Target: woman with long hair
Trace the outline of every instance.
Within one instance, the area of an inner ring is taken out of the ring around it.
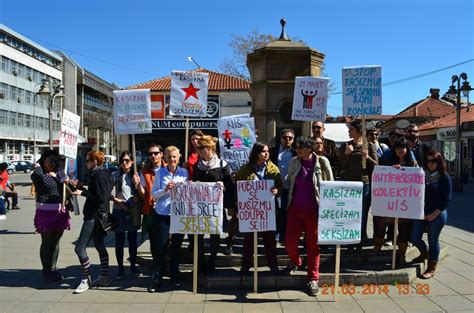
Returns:
[[[178,148],[174,146],[170,146],[165,149],[165,160],[167,165],[160,168],[159,176],[154,182],[152,190],[152,194],[155,199],[157,204],[153,216],[153,223],[154,233],[156,236],[154,240],[157,257],[154,261],[154,265],[155,271],[152,284],[148,289],[149,292],[155,292],[159,290],[165,270],[165,257],[167,253],[168,242],[170,237],[170,211],[171,203],[170,192],[175,188],[176,184],[183,183],[188,181],[188,174],[187,170],[179,166],[180,152]],[[170,278],[172,285],[176,288],[182,287],[179,278],[180,251],[184,236],[183,234],[171,234],[170,261]]]
[[[410,152],[407,140],[403,137],[396,141],[392,148],[392,152],[386,164],[398,169],[402,167],[417,167],[418,165],[416,160]],[[400,219],[398,221],[398,227],[399,231],[397,240],[398,246],[398,260],[399,264],[405,264],[406,262],[405,256],[408,245],[408,241],[410,236],[410,232],[411,220],[407,219]],[[373,220],[374,222],[374,243],[373,252],[379,252],[384,242],[384,238],[387,230],[387,226],[394,223],[394,218],[374,216]]]
[[[273,195],[278,196],[283,186],[283,185],[278,167],[269,158],[269,147],[265,143],[258,142],[253,145],[250,155],[248,163],[242,166],[236,174],[236,180],[264,180],[269,179],[274,180],[274,186],[270,189]],[[278,274],[279,271],[277,261],[276,246],[275,231],[265,231],[259,233],[262,235],[264,242],[265,253],[268,265],[273,274]],[[243,257],[241,270],[241,274],[247,275],[252,265],[252,257],[255,252],[253,245],[254,232],[245,233],[243,245]]]
[[[425,205],[424,210],[425,216],[425,220],[413,220],[410,240],[414,246],[418,248],[420,252],[420,256],[414,259],[412,262],[423,262],[428,258],[428,265],[426,271],[419,277],[423,279],[428,279],[434,276],[440,252],[439,237],[442,230],[447,221],[447,208],[452,196],[452,185],[450,177],[446,170],[445,160],[440,152],[432,150],[426,154],[425,183]],[[428,250],[422,238],[426,227],[428,230]]]
[[[68,211],[62,204],[63,194],[63,183],[65,179],[64,171],[60,168],[60,160],[58,152],[51,150],[46,150],[42,155],[31,174],[31,178],[36,189],[36,210],[34,220],[36,232],[41,234],[40,259],[41,257],[43,279],[47,282],[62,280],[62,276],[57,270],[57,261],[59,253],[59,243],[65,229],[70,229],[70,219]]]
[[[134,162],[133,155],[128,151],[123,151],[119,157],[119,170],[111,174],[114,180],[115,194],[112,198],[113,202],[113,209],[112,214],[116,219],[117,224],[114,228],[115,238],[115,251],[118,267],[117,280],[123,280],[125,272],[123,262],[124,253],[125,233],[127,233],[129,255],[130,259],[130,271],[136,278],[141,277],[140,271],[136,268],[137,248],[137,231],[140,226],[140,220],[136,221],[131,211],[132,210],[136,200],[133,199],[137,192],[134,182],[139,182],[139,178],[134,169]]]

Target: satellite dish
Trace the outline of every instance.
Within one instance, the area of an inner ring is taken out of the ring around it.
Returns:
[[[408,127],[411,123],[410,121],[405,119],[401,119],[396,122],[396,126],[401,129],[404,129]]]

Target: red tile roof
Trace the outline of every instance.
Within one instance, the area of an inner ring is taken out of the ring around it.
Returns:
[[[237,77],[224,74],[208,70],[203,68],[200,68],[195,71],[200,72],[209,73],[209,84],[208,91],[250,91],[250,81],[245,80]],[[161,78],[142,83],[127,87],[126,89],[150,89],[153,91],[170,91],[171,83],[171,76]]]
[[[407,108],[394,116],[394,119],[400,118],[421,117],[426,117],[428,118],[433,117],[435,118],[444,116],[452,111],[453,106],[447,102],[440,100],[433,99],[429,97],[425,99],[415,103],[411,105]]]
[[[420,130],[425,130],[442,128],[447,127],[452,127],[456,126],[456,113],[455,108],[452,108],[451,112],[445,116],[438,119],[434,121],[434,123],[429,122],[424,124],[419,127]],[[474,122],[474,109],[472,106],[468,112],[466,107],[461,110],[461,124],[468,122]]]

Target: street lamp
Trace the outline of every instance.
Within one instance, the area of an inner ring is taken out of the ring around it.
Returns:
[[[456,109],[456,164],[454,186],[454,190],[462,192],[463,188],[461,177],[462,162],[461,151],[462,147],[460,125],[461,127],[461,110],[462,108],[461,95],[467,99],[467,104],[469,107],[469,93],[472,89],[467,79],[467,73],[462,73],[459,75],[452,75],[452,82],[446,94],[447,98],[451,100],[454,104]],[[461,86],[461,80],[463,81]],[[457,86],[454,86],[456,82]]]
[[[188,56],[188,61],[193,62],[194,62],[195,65],[199,68],[201,68],[199,64],[197,62],[192,56]]]
[[[49,100],[48,104],[49,124],[49,148],[53,150],[53,112],[52,112],[54,101],[57,97],[64,97],[67,99],[66,95],[62,94],[62,90],[64,90],[64,86],[60,84],[53,87],[51,81],[44,78],[39,90],[36,94],[45,100]]]

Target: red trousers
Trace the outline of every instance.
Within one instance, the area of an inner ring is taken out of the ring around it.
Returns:
[[[293,208],[289,207],[287,214],[287,219],[285,243],[286,250],[292,262],[300,267],[303,264],[299,254],[298,246],[300,237],[303,231],[305,231],[305,236],[307,255],[307,281],[309,282],[313,280],[319,280],[319,274],[320,254],[317,235],[317,223],[318,219],[317,212],[299,212]]]
[[[275,237],[275,231],[267,231],[258,233],[258,235],[262,236],[264,241],[265,255],[266,255],[267,263],[270,269],[277,268],[276,242]],[[252,257],[254,253],[253,244],[254,233],[245,233],[243,245],[243,266],[248,268],[252,267],[253,263]]]

